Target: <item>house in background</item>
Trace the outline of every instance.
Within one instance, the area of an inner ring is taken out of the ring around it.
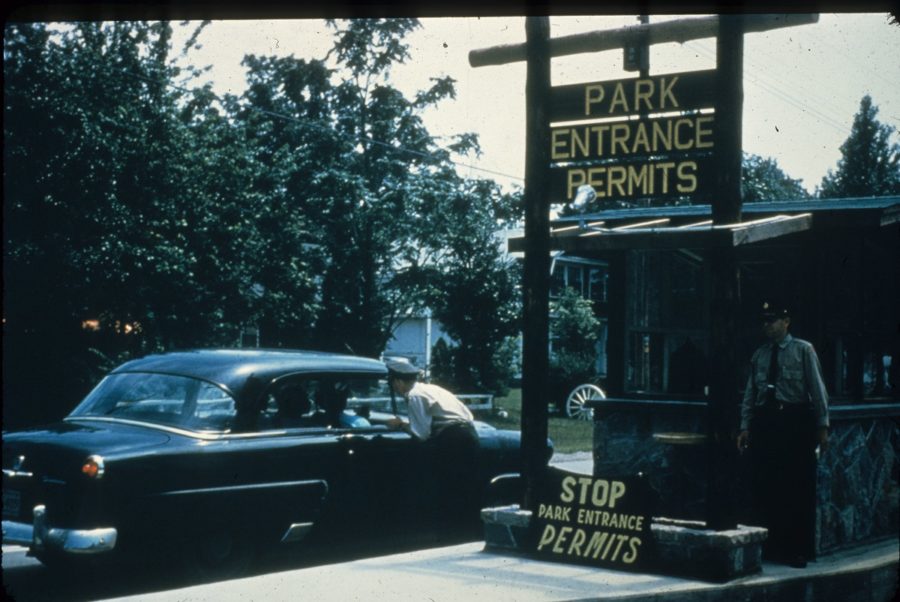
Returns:
[[[567,287],[573,289],[585,299],[591,300],[594,314],[600,323],[596,348],[595,372],[600,379],[605,378],[607,373],[607,349],[609,304],[608,289],[609,271],[608,262],[603,260],[581,257],[564,252],[554,252],[551,263],[550,298],[551,302],[556,300]],[[551,336],[550,345],[552,353],[554,343]],[[555,316],[550,315],[551,322]]]
[[[605,377],[607,368],[608,296],[608,262],[601,260],[581,257],[562,252],[554,252],[551,264],[550,299],[555,300],[565,288],[573,288],[584,298],[592,301],[595,315],[600,323],[597,348],[596,373],[601,378]],[[427,375],[430,368],[432,347],[440,340],[452,346],[454,342],[444,330],[440,322],[432,318],[429,310],[418,312],[411,312],[399,321],[384,351],[384,356],[401,357],[424,369]],[[522,235],[522,230],[506,230],[496,234],[501,247],[510,258],[521,261],[524,255],[520,252],[507,252],[507,239]],[[519,342],[521,353],[521,336]]]
[[[425,370],[426,377],[430,374],[431,355],[434,345],[440,340],[444,340],[448,345],[452,345],[452,340],[444,331],[439,321],[433,319],[429,310],[418,312],[411,312],[405,317],[399,320],[385,349],[383,355],[387,357],[401,357],[408,360],[414,365]]]

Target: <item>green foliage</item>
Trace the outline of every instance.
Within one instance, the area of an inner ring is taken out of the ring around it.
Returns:
[[[233,346],[243,326],[259,326],[264,346],[316,347],[379,356],[397,319],[407,311],[433,301],[445,309],[459,344],[454,363],[478,388],[502,381],[517,306],[515,268],[505,263],[491,234],[504,222],[514,219],[519,208],[490,182],[465,183],[450,166],[450,153],[479,152],[476,136],[462,133],[447,151],[436,148],[420,117],[423,109],[456,95],[452,78],[436,78],[410,99],[389,84],[390,67],[409,58],[404,36],[419,25],[411,18],[334,21],[335,49],[323,60],[246,56],[244,61],[249,85],[242,97],[217,98],[209,87],[186,89],[182,81],[203,69],[174,67],[169,23],[8,24],[4,39],[4,400],[4,416],[12,423],[58,418],[109,368],[130,356],[180,347]],[[468,218],[452,235],[437,234],[456,218],[441,213],[446,209]],[[196,46],[205,22],[190,37],[185,52]],[[421,257],[431,254],[441,258],[423,271]],[[465,302],[469,317],[454,310]],[[48,369],[61,377],[46,380]]]
[[[431,381],[439,385],[450,388],[454,388],[456,383],[454,375],[453,354],[451,348],[442,337],[432,347],[430,370]]]
[[[579,452],[591,452],[593,448],[593,433],[594,425],[591,421],[573,420],[563,415],[552,415],[548,416],[548,436],[553,441],[555,453],[560,454]],[[511,389],[506,395],[493,398],[495,410],[504,410],[503,415],[498,412],[489,415],[482,415],[478,417],[498,429],[520,429],[522,424],[521,389]]]
[[[776,160],[772,158],[765,158],[757,155],[744,153],[742,169],[742,202],[782,201],[808,199],[810,196],[803,186],[801,180],[790,178],[780,168]]]
[[[172,348],[234,344],[241,325],[259,323],[290,330],[309,322],[314,307],[315,281],[303,244],[310,240],[304,222],[264,186],[265,170],[249,150],[246,133],[220,114],[208,89],[187,93],[169,84],[180,73],[167,61],[171,31],[167,23],[78,23],[55,33],[40,24],[8,25],[5,38],[4,185],[4,266],[5,368],[12,377],[4,391],[43,419],[57,416],[72,405],[110,364],[102,360]],[[35,387],[28,381],[48,369],[46,364],[71,367],[58,380]],[[97,331],[81,329],[84,320],[97,320]]]
[[[830,198],[891,195],[900,194],[900,144],[891,141],[897,130],[892,126],[877,121],[878,108],[873,104],[870,96],[866,95],[861,100],[859,112],[855,115],[850,135],[840,148],[842,156],[838,163],[836,171],[829,170],[828,174],[824,177],[818,191],[819,197]]]
[[[407,287],[417,287],[421,292],[420,297],[430,308],[454,342],[452,349],[453,384],[458,390],[503,392],[515,369],[515,346],[509,342],[519,331],[520,301],[517,286],[520,278],[518,264],[506,258],[502,246],[506,242],[495,235],[503,220],[516,211],[519,197],[501,194],[495,183],[483,180],[462,181],[451,169],[447,168],[431,177],[428,189],[420,189],[415,214],[419,216],[415,230],[420,234],[414,253],[404,258],[409,267],[402,275]]]
[[[311,241],[323,260],[317,319],[313,321],[311,341],[318,348],[378,356],[386,345],[396,317],[411,304],[398,276],[395,258],[411,254],[416,241],[411,207],[419,190],[426,188],[429,168],[447,157],[437,153],[419,114],[422,109],[454,94],[453,84],[441,79],[411,100],[387,83],[391,66],[408,58],[404,35],[419,25],[414,19],[372,19],[330,23],[336,31],[332,53],[342,71],[340,79],[324,62],[249,56],[245,59],[250,86],[244,97],[244,109],[233,115],[252,135],[258,161],[266,167],[271,187],[295,213],[316,224]],[[298,117],[288,123],[274,114]]]
[[[582,297],[578,292],[571,288],[566,288],[559,297],[550,303],[550,333],[552,344],[552,351],[550,359],[551,389],[556,400],[565,395],[576,385],[592,381],[596,375],[595,365],[597,357],[596,350],[600,323],[594,314],[591,301]]]

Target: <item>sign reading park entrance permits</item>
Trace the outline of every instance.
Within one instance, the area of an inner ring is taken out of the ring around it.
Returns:
[[[533,551],[542,559],[631,570],[646,568],[652,557],[652,544],[650,528],[651,493],[645,480],[641,477],[607,478],[584,475],[549,467],[538,491],[537,506],[532,517]]]
[[[716,71],[710,70],[570,85],[551,88],[550,121],[557,124],[550,131],[550,186],[553,202],[571,201],[581,186],[590,185],[599,199],[627,201],[691,199],[693,203],[705,200],[712,192],[715,176],[713,164],[715,115],[713,95]]]

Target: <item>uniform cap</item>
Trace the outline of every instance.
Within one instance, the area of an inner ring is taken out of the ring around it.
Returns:
[[[397,360],[387,360],[385,364],[391,374],[402,379],[413,379],[417,378],[420,371],[418,368],[407,361]]]
[[[775,300],[766,300],[762,306],[762,317],[765,319],[781,319],[790,317],[790,313],[785,304]]]

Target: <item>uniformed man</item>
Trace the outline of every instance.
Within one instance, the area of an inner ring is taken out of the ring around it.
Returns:
[[[750,372],[742,404],[740,433],[737,439],[738,448],[742,451],[749,449],[751,455],[753,504],[757,520],[770,531],[763,549],[767,557],[800,568],[805,567],[808,559],[814,558],[816,446],[827,450],[829,421],[828,399],[819,361],[812,344],[789,334],[790,314],[783,304],[765,302],[762,315],[764,332],[769,342],[758,348],[751,358]]]
[[[440,480],[438,487],[443,507],[435,509],[441,517],[452,520],[467,518],[472,502],[476,502],[473,489],[477,474],[476,459],[479,442],[473,421],[473,414],[465,404],[449,391],[436,385],[417,382],[419,370],[408,362],[395,360],[386,362],[389,371],[388,378],[392,391],[407,400],[408,420],[395,416],[387,423],[390,428],[404,430],[420,441],[428,444],[432,449],[435,470]],[[468,504],[454,502],[453,500],[467,500]]]

